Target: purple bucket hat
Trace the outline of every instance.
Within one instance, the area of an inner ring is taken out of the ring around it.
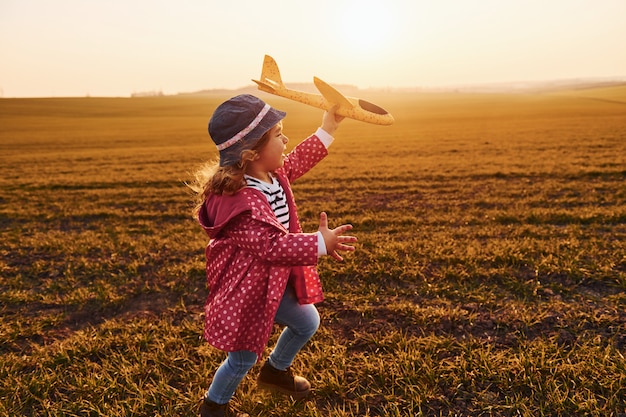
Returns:
[[[214,112],[208,124],[208,131],[220,154],[219,166],[228,166],[239,162],[242,150],[252,149],[262,136],[285,117],[286,113],[273,108],[257,97],[247,94],[242,94],[234,97],[219,105]]]

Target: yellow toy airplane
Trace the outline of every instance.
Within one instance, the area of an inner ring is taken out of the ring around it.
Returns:
[[[325,82],[314,76],[314,83],[321,95],[289,89],[283,84],[277,64],[273,58],[268,55],[265,55],[261,76],[261,80],[253,80],[258,86],[259,90],[319,108],[327,111],[335,105],[339,105],[336,111],[338,115],[369,123],[381,125],[391,125],[394,121],[393,116],[379,106],[358,98],[347,97]]]

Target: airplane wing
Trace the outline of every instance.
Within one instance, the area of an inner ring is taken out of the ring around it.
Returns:
[[[317,88],[325,99],[333,104],[337,104],[341,107],[345,107],[349,109],[353,108],[354,106],[347,98],[333,87],[328,84],[320,79],[314,76],[314,83]]]

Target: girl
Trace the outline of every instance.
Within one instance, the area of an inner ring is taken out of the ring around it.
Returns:
[[[310,391],[310,384],[305,378],[292,374],[291,365],[295,356],[317,330],[320,318],[314,304],[323,300],[322,287],[315,267],[319,256],[329,255],[338,260],[343,258],[336,251],[353,251],[354,247],[347,244],[357,241],[355,237],[343,235],[352,227],[348,224],[329,230],[326,214],[321,212],[318,233],[303,233],[299,223],[290,183],[304,174],[327,155],[327,147],[334,141],[332,136],[343,118],[335,115],[334,109],[324,113],[322,125],[317,132],[294,148],[288,155],[284,155],[288,139],[283,133],[282,120],[287,113],[276,110],[253,95],[240,95],[223,102],[214,112],[209,123],[209,133],[219,152],[219,162],[200,170],[197,176],[200,201],[196,211],[199,222],[211,239],[206,251],[209,294],[205,307],[205,339],[215,347],[229,353],[217,370],[200,408],[201,417],[227,415],[229,402],[242,379],[262,355],[275,321],[285,327],[256,380],[260,387],[289,395],[296,399],[305,397]]]

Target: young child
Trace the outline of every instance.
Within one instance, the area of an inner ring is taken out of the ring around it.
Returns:
[[[288,155],[284,155],[288,139],[283,133],[282,120],[286,115],[252,95],[239,95],[228,100],[216,108],[209,123],[209,133],[219,152],[219,161],[198,171],[199,195],[198,220],[211,239],[206,251],[209,293],[205,307],[205,339],[215,347],[229,353],[217,370],[199,410],[202,417],[228,415],[228,404],[240,382],[262,355],[269,339],[274,322],[286,326],[260,372],[257,381],[260,387],[289,395],[296,399],[305,397],[310,391],[311,385],[305,378],[292,374],[291,365],[295,356],[317,330],[320,320],[315,304],[323,299],[321,283],[315,267],[319,256],[329,255],[338,260],[343,260],[337,251],[353,251],[356,237],[343,235],[352,227],[348,224],[329,230],[326,214],[321,212],[318,233],[302,233],[290,184],[309,170],[327,155],[327,149],[333,140],[332,136],[343,118],[335,115],[334,109],[324,113],[321,126],[316,133],[297,145]]]

